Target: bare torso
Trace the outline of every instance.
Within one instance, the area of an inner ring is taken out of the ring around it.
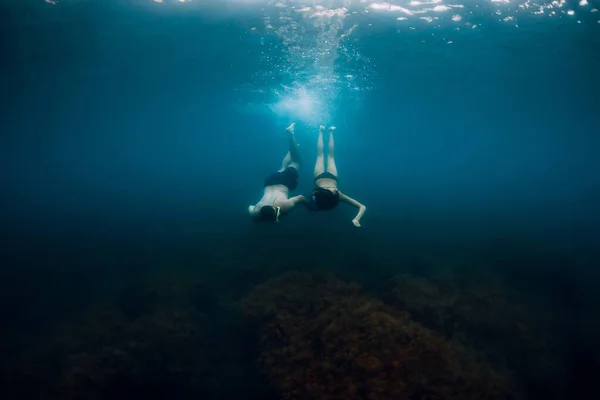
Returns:
[[[271,206],[280,207],[282,213],[288,213],[290,208],[287,202],[289,193],[289,189],[284,185],[274,185],[265,187],[263,196],[259,202],[255,206],[257,210],[264,206]]]
[[[319,179],[315,182],[316,186],[323,188],[328,189],[332,191],[337,191],[337,181],[333,179],[329,178],[322,178],[320,179]]]

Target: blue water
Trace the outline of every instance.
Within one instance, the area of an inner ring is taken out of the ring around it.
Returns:
[[[600,3],[532,1],[391,2],[327,1],[131,1],[19,0],[0,5],[0,95],[2,100],[0,130],[0,226],[8,260],[28,254],[27,263],[54,265],[45,254],[74,243],[90,247],[102,242],[148,249],[185,244],[198,253],[206,241],[261,248],[270,240],[288,240],[310,265],[320,258],[310,252],[329,241],[338,249],[365,249],[364,261],[401,258],[405,248],[431,254],[450,247],[457,258],[501,244],[492,253],[503,254],[505,244],[547,255],[532,264],[531,275],[543,274],[548,260],[568,260],[546,270],[595,274],[600,213],[600,105]],[[296,122],[296,134],[304,159],[297,194],[311,192],[318,125],[336,125],[336,155],[341,190],[368,206],[360,230],[351,224],[356,211],[345,204],[326,214],[297,209],[277,226],[253,223],[246,208],[260,199],[264,178],[278,168],[287,148],[284,128],[291,122]],[[80,249],[74,264],[102,263]]]
[[[281,130],[293,120],[299,123],[297,135],[306,158],[300,189],[310,191],[317,125],[338,125],[337,156],[345,190],[369,205],[365,228],[386,220],[392,225],[406,219],[421,219],[441,224],[482,225],[483,231],[503,230],[565,235],[565,239],[585,230],[588,236],[598,220],[595,204],[598,193],[598,106],[593,96],[598,90],[598,13],[592,12],[594,5],[566,5],[559,10],[576,10],[576,15],[535,15],[509,4],[472,2],[447,11],[411,15],[353,5],[370,13],[350,14],[335,33],[339,37],[355,24],[357,28],[337,45],[345,50],[323,72],[336,80],[352,74],[355,82],[313,83],[320,72],[313,59],[300,66],[296,59],[286,60],[284,39],[265,28],[265,15],[276,21],[283,8],[263,7],[263,2],[188,3],[120,2],[60,2],[56,5],[31,1],[11,6],[3,16],[6,41],[3,73],[4,101],[2,147],[4,210],[12,229],[44,231],[92,232],[112,222],[117,230],[152,218],[168,225],[176,219],[231,224],[231,229],[247,224],[246,205],[257,201],[264,176],[277,167],[286,149]],[[295,12],[295,23],[306,32],[296,53],[318,52],[318,38],[326,28],[307,29],[317,19]],[[286,101],[284,85],[310,86],[309,99]],[[423,15],[441,18],[429,23],[418,18]],[[330,103],[318,105],[320,96]]]

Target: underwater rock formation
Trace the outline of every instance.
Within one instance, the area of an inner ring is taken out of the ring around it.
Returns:
[[[549,313],[541,307],[535,307],[529,299],[517,294],[511,296],[510,292],[492,279],[462,278],[455,276],[443,276],[424,278],[403,275],[391,279],[385,286],[382,300],[396,309],[408,313],[410,318],[439,333],[446,337],[478,351],[494,366],[509,369],[519,377],[521,387],[529,386],[528,391],[535,392],[540,391],[531,386],[550,387],[549,382],[562,382],[563,370],[561,358],[564,351],[560,349],[560,327],[555,326]],[[558,390],[555,386],[550,392]]]
[[[92,306],[57,327],[54,333],[22,359],[14,372],[17,398],[103,399],[138,398],[178,398],[205,395],[211,368],[206,337],[206,321],[197,310],[180,299],[189,293],[180,294],[171,289],[149,287],[139,295],[146,304],[138,309],[145,310],[132,318],[115,304],[105,303]]]
[[[285,400],[312,399],[326,400],[341,399],[347,400],[458,399],[499,399],[512,398],[506,378],[486,364],[476,360],[463,348],[446,340],[443,336],[411,320],[404,314],[365,294],[358,285],[345,283],[331,276],[289,273],[257,287],[243,302],[244,309],[249,320],[258,332],[261,352],[260,362]]]

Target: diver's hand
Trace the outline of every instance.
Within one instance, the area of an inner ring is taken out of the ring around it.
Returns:
[[[355,218],[352,220],[352,224],[353,223],[355,227],[361,227],[360,223],[358,219]]]

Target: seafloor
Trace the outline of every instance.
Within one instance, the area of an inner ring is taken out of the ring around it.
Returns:
[[[5,238],[6,249],[2,273],[2,374],[4,399],[317,399],[321,400],[448,399],[562,399],[593,398],[599,356],[593,270],[545,247],[506,239],[469,244],[375,240],[362,231],[292,233],[250,229],[245,233],[216,233],[184,239],[147,239],[136,242],[15,237]]]

